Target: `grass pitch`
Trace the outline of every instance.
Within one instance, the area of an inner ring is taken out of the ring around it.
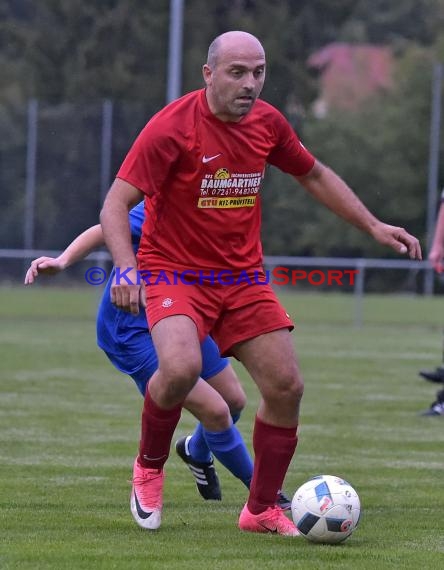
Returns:
[[[127,569],[159,570],[208,568],[229,570],[268,569],[434,569],[444,567],[444,497],[441,489],[444,475],[444,418],[421,417],[418,413],[432,402],[437,388],[417,377],[420,367],[434,367],[441,361],[442,300],[410,297],[366,297],[364,305],[364,327],[353,327],[354,298],[343,295],[284,295],[283,302],[298,324],[294,336],[306,382],[300,429],[300,443],[284,485],[289,495],[310,476],[321,473],[341,475],[356,487],[362,502],[362,521],[353,536],[340,546],[316,545],[300,539],[242,533],[236,528],[237,516],[247,497],[246,489],[219,465],[218,470],[224,492],[221,504],[201,501],[187,468],[172,454],[168,462],[163,523],[158,532],[144,532],[135,525],[129,511],[130,478],[139,436],[139,417],[142,401],[131,381],[115,371],[95,345],[96,291],[21,287],[0,289],[0,529],[0,569]],[[239,364],[234,363],[250,398],[239,425],[250,447],[252,422],[258,399],[257,392]],[[185,411],[175,437],[191,431],[195,420]]]

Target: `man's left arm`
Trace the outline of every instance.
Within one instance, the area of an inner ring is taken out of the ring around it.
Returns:
[[[317,160],[308,174],[297,178],[303,187],[317,200],[337,215],[361,230],[369,234],[377,241],[382,244],[390,247],[401,254],[408,253],[411,259],[422,259],[421,249],[418,239],[411,235],[403,228],[383,223],[372,214],[348,185],[331,169]]]

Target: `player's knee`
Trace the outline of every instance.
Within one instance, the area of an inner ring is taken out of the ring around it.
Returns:
[[[159,365],[159,369],[162,375],[165,379],[167,383],[176,384],[181,384],[194,385],[200,374],[201,368],[201,361],[197,358],[191,359],[172,359]]]
[[[304,386],[302,378],[298,372],[289,372],[288,374],[282,375],[277,379],[274,382],[270,380],[268,387],[267,392],[264,396],[269,400],[273,400],[277,402],[285,402],[289,404],[294,404],[295,406],[299,404],[303,396]]]
[[[209,431],[222,431],[228,429],[231,425],[232,421],[230,411],[228,405],[223,400],[216,405],[213,405],[203,412],[201,419],[201,421],[205,428]]]
[[[245,407],[247,399],[245,393],[242,391],[240,391],[235,394],[227,401],[231,415],[239,415]]]
[[[287,378],[287,382],[284,388],[285,393],[288,399],[298,404],[302,398],[304,390],[304,385],[302,377],[299,373],[294,373]]]
[[[169,401],[180,399],[184,399],[193,387],[198,379],[200,374],[201,364],[198,359],[194,360],[190,359],[189,361],[177,361],[171,360],[165,364],[159,367],[159,371],[161,378],[160,385],[160,389],[164,397]]]
[[[292,384],[288,389],[289,391],[289,399],[290,399],[297,404],[299,404],[302,398],[304,390],[304,385],[302,380],[299,376]]]

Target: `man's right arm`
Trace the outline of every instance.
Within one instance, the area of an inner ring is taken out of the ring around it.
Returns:
[[[444,199],[441,203],[439,210],[435,228],[432,246],[428,256],[429,261],[431,262],[434,268],[438,273],[442,273],[444,270]]]
[[[389,247],[402,254],[408,253],[411,259],[423,259],[418,239],[410,234],[403,228],[384,223],[378,219],[370,212],[344,180],[331,169],[317,160],[307,175],[298,177],[299,182],[313,197],[337,215],[364,232],[368,233],[378,242]]]
[[[111,300],[117,307],[137,315],[139,311],[139,302],[145,302],[143,285],[138,278],[136,259],[132,247],[128,213],[131,208],[143,199],[144,195],[140,190],[123,180],[116,178],[105,199],[100,215],[100,219],[105,242],[112,256],[114,265],[116,269],[116,277],[111,289]]]

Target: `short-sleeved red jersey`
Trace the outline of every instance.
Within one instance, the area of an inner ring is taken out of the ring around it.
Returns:
[[[141,132],[126,157],[117,175],[145,193],[145,218],[138,256],[140,268],[155,270],[229,270],[234,273],[259,268],[262,263],[262,249],[260,239],[261,212],[259,191],[267,162],[294,176],[304,175],[312,169],[315,159],[303,146],[287,121],[278,110],[261,99],[257,100],[249,113],[238,122],[222,122],[210,112],[203,89],[184,96],[168,105],[153,117]]]

